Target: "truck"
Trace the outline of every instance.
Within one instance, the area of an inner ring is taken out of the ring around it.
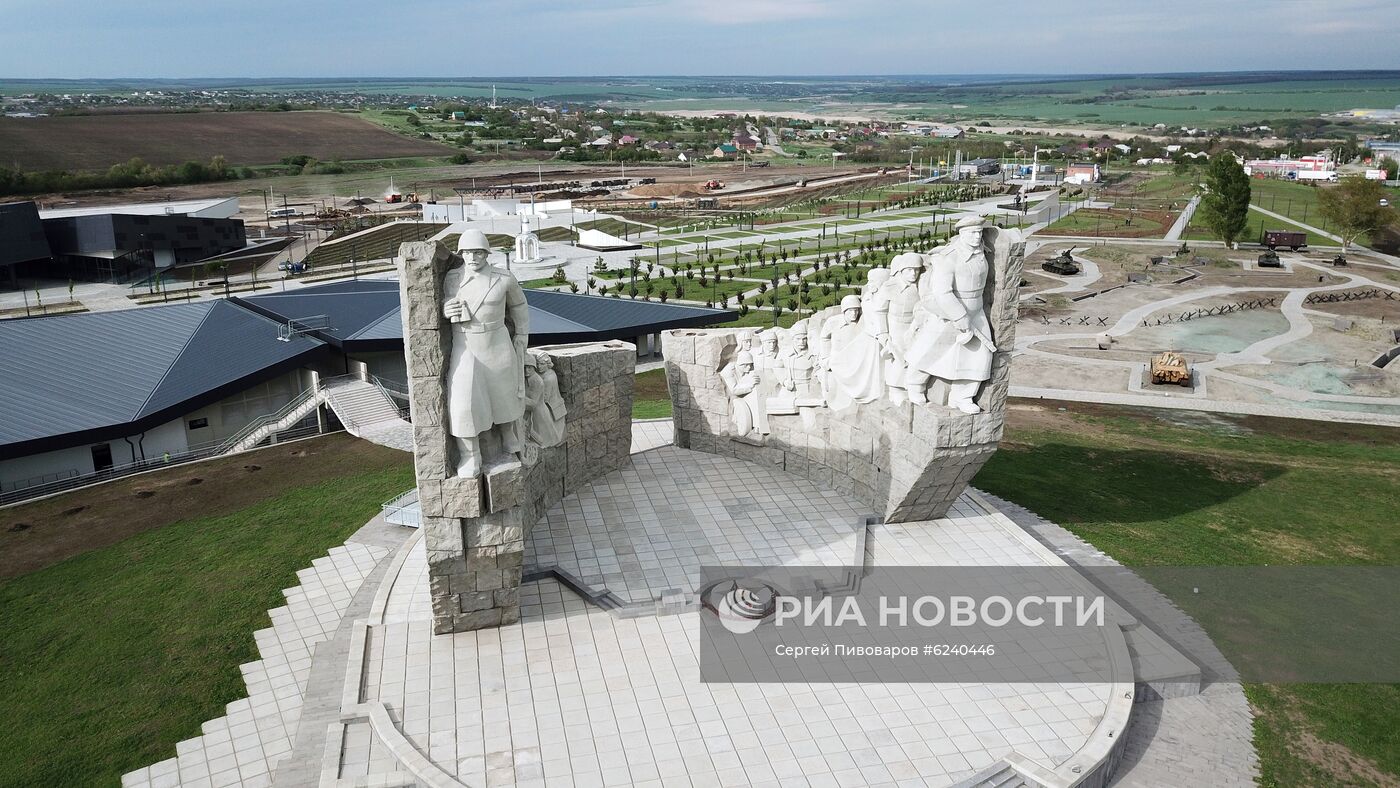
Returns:
[[[1264,230],[1261,240],[1261,244],[1271,250],[1281,247],[1287,247],[1295,252],[1307,247],[1307,236],[1305,232],[1279,230]]]
[[[1312,170],[1299,170],[1296,174],[1296,180],[1303,181],[1330,182],[1336,182],[1338,178],[1336,171]]]

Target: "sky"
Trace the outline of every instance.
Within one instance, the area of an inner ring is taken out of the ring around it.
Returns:
[[[639,75],[806,75],[1036,73],[1149,73],[1235,70],[1400,68],[1400,17],[1393,0],[998,0],[989,3],[899,0],[339,0],[0,0],[0,78],[431,77]]]

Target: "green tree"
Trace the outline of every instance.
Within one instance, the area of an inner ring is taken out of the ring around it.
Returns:
[[[1359,237],[1389,225],[1397,218],[1394,209],[1382,200],[1388,199],[1388,193],[1380,182],[1360,176],[1350,176],[1341,179],[1336,186],[1323,189],[1318,195],[1318,207],[1323,216],[1331,222],[1342,239],[1343,251]]]
[[[1205,191],[1196,210],[1202,224],[1231,248],[1247,227],[1251,189],[1250,181],[1242,166],[1231,154],[1223,153],[1211,159],[1205,173]]]

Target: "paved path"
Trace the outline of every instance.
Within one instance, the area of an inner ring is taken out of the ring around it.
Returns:
[[[1297,259],[1293,265],[1342,277],[1344,282],[1297,288],[1248,286],[1218,286],[1191,291],[1132,308],[1106,330],[1091,332],[1020,334],[1016,340],[1016,355],[1030,354],[1080,363],[1109,365],[1132,370],[1141,366],[1141,362],[1078,357],[1040,349],[1035,346],[1043,341],[1094,340],[1103,332],[1118,338],[1137,330],[1150,315],[1202,299],[1239,293],[1276,292],[1284,294],[1279,310],[1289,323],[1288,331],[1262,339],[1234,353],[1223,353],[1195,365],[1197,371],[1209,371],[1211,376],[1266,391],[1284,401],[1360,405],[1400,405],[1400,398],[1320,393],[1228,372],[1222,368],[1244,364],[1271,364],[1270,353],[1309,336],[1314,329],[1304,302],[1313,293],[1368,287],[1400,292],[1400,287],[1371,279],[1352,270],[1336,269]],[[1283,417],[1340,422],[1365,423],[1400,426],[1400,415],[1287,405],[1238,402],[1191,396],[1121,392],[1096,392],[1028,386],[1012,386],[1014,396]]]
[[[313,653],[298,724],[290,753],[276,766],[271,784],[276,788],[313,788],[319,784],[328,726],[339,721],[346,673],[345,665],[349,655],[354,621],[368,614],[375,594],[393,560],[393,551],[385,554],[356,591],[331,639],[319,642]],[[364,541],[396,549],[413,533],[412,529],[384,524],[378,516],[360,531],[375,532]],[[361,534],[357,533],[350,541],[361,541]]]
[[[1186,616],[1150,585],[1133,576],[1118,578],[1113,595],[1169,643],[1185,653],[1207,657],[1204,673],[1206,684],[1199,695],[1135,704],[1123,757],[1109,785],[1153,788],[1189,785],[1254,786],[1259,764],[1253,745],[1252,713],[1231,668],[1196,622]],[[1118,566],[1119,563],[1059,525],[1046,520],[1016,504],[982,493],[995,507],[1072,567]]]
[[[1321,408],[1301,407],[1200,398],[1174,398],[1160,394],[1136,394],[1125,392],[1102,392],[1012,385],[1009,391],[1011,396],[1020,398],[1119,405],[1181,410],[1189,410],[1343,423],[1373,424],[1380,426],[1400,427],[1400,416],[1396,416],[1360,411],[1329,410]],[[1225,374],[1228,379],[1249,384],[1258,384],[1257,380]]]
[[[1193,196],[1164,237],[1163,241],[1175,241],[1180,240],[1182,234],[1189,224],[1200,201],[1200,196]]]

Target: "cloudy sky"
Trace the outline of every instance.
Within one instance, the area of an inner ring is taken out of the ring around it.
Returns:
[[[996,0],[984,3],[937,0],[636,0],[336,0],[0,0],[0,78],[355,76],[753,75],[1170,72],[1218,70],[1400,68],[1400,18],[1393,0]]]

